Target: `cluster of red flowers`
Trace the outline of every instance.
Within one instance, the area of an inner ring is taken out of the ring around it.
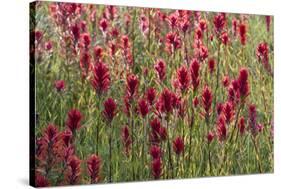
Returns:
[[[139,12],[134,12],[134,19],[130,8],[125,14],[119,14],[120,9],[114,6],[106,6],[100,11],[97,7],[66,3],[50,3],[49,9],[52,20],[57,28],[60,39],[58,45],[61,50],[58,54],[65,62],[61,69],[67,72],[67,79],[62,76],[51,81],[56,95],[64,96],[65,91],[71,93],[77,89],[81,91],[81,100],[75,103],[75,107],[93,107],[93,114],[97,120],[95,132],[90,126],[84,127],[83,123],[89,115],[74,108],[69,110],[65,122],[65,127],[49,124],[36,140],[36,156],[38,160],[36,172],[36,186],[50,186],[54,181],[50,179],[51,171],[57,171],[61,176],[54,179],[57,184],[78,184],[84,180],[90,183],[99,183],[103,178],[103,164],[109,167],[109,173],[104,180],[111,182],[113,177],[112,170],[112,145],[122,144],[124,158],[132,162],[132,175],[135,175],[135,165],[136,157],[142,158],[143,163],[150,166],[151,178],[160,179],[165,174],[170,178],[169,169],[173,169],[173,161],[179,161],[181,156],[190,158],[193,154],[190,149],[194,147],[192,138],[193,126],[205,121],[207,127],[203,129],[202,138],[210,148],[216,140],[223,144],[229,141],[237,133],[237,137],[243,137],[247,131],[255,137],[263,129],[263,125],[259,124],[257,106],[250,103],[250,84],[252,71],[239,65],[235,68],[238,73],[224,73],[235,69],[230,66],[220,67],[229,64],[219,59],[231,51],[230,46],[234,43],[243,46],[241,52],[247,47],[248,23],[247,18],[234,16],[230,23],[230,31],[228,24],[228,14],[224,13],[215,14],[211,19],[204,17],[198,12],[185,11],[179,10],[168,13],[157,9],[145,9]],[[98,137],[105,134],[109,141],[109,159],[105,158],[103,152],[99,153],[97,147],[89,154],[81,156],[76,143],[88,132],[98,138],[95,145],[99,146]],[[270,60],[271,47],[265,42],[261,42],[256,49],[256,56],[267,71],[271,73]],[[43,48],[50,54],[56,47],[51,40],[46,40],[43,32],[35,30],[34,34],[35,40],[35,47],[38,52]],[[149,56],[145,57],[146,51],[140,48],[142,45],[150,50],[154,48],[159,48],[161,52],[148,52]],[[75,84],[77,77],[70,76],[78,70],[83,79]],[[271,21],[270,17],[266,17],[266,26],[269,33]],[[134,25],[137,20],[139,25],[139,31],[135,31]],[[245,113],[244,106],[248,106],[248,116],[240,115]],[[141,152],[133,151],[139,146],[143,148]],[[149,153],[151,157],[147,163],[147,157],[144,153]],[[148,44],[138,42],[144,39],[148,40]],[[116,129],[120,140],[116,143]],[[191,129],[186,133],[186,124]],[[189,141],[185,140],[187,135],[191,136]],[[107,125],[103,129],[99,130],[101,125]],[[89,88],[93,89],[89,93],[85,90]],[[78,100],[74,94],[72,100]],[[141,40],[137,35],[142,33]],[[92,106],[93,100],[98,102]],[[177,165],[178,169],[185,166]],[[87,173],[87,177],[82,174]],[[170,164],[165,165],[166,161]]]

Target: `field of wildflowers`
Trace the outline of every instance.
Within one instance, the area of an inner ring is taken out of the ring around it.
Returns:
[[[36,2],[31,5],[31,39],[30,54],[35,60],[30,73],[35,75],[35,148],[34,185],[39,186],[51,186],[170,179],[262,173],[273,172],[273,77],[274,71],[273,54],[273,16],[267,16],[161,9],[47,2]]]

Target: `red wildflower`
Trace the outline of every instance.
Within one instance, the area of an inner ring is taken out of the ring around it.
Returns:
[[[203,90],[202,97],[202,104],[205,111],[205,116],[209,116],[210,110],[212,103],[212,93],[211,89],[207,86],[205,86]]]
[[[124,126],[121,131],[121,136],[123,144],[125,148],[125,154],[128,155],[132,142],[132,140],[129,132],[129,128],[128,126]]]
[[[98,95],[100,95],[108,90],[110,83],[110,79],[109,70],[107,66],[103,62],[99,62],[95,64],[93,68],[93,77],[91,81],[91,84],[96,91]]]
[[[227,123],[229,124],[232,120],[234,112],[233,111],[233,104],[229,101],[228,101],[224,104],[223,111],[225,118],[226,123]]]
[[[208,67],[211,74],[214,72],[215,66],[215,61],[212,57],[211,59],[209,59],[208,63]]]
[[[89,174],[91,178],[91,183],[98,183],[100,177],[101,165],[101,159],[98,155],[92,154],[94,155],[91,155],[87,161],[87,169]]]
[[[116,114],[116,112],[117,106],[115,102],[112,98],[108,98],[104,103],[104,106],[103,115],[108,122],[111,123],[113,119]]]
[[[204,61],[207,57],[208,59],[208,48],[206,46],[202,45],[201,44],[198,50],[197,48],[197,55],[196,56],[202,61]]]
[[[188,70],[186,66],[181,66],[177,71],[177,80],[179,84],[179,86],[182,92],[186,92],[188,90],[189,84],[189,74]]]
[[[197,39],[201,40],[203,36],[202,30],[199,28],[198,27],[195,31],[195,39]]]
[[[160,133],[161,127],[162,129],[161,122],[156,118],[154,118],[151,122],[150,120],[151,132],[150,139],[152,143],[159,143],[161,138]]]
[[[227,32],[224,32],[222,33],[220,38],[223,44],[226,45],[229,43],[229,39],[228,34]]]
[[[161,149],[158,145],[154,145],[150,147],[150,154],[153,160],[158,159],[162,158],[161,157]]]
[[[103,50],[101,46],[98,45],[94,47],[94,53],[96,61],[97,62],[99,62],[102,57],[103,54]]]
[[[82,76],[85,78],[88,74],[89,70],[91,70],[92,67],[91,62],[91,56],[88,51],[82,51],[80,55],[80,67],[82,72]]]
[[[245,121],[244,117],[241,117],[239,120],[238,127],[240,133],[242,136],[245,132]]]
[[[80,39],[81,41],[80,42],[82,47],[86,49],[89,49],[89,47],[91,43],[91,38],[89,33],[84,33],[80,35]]]
[[[82,115],[79,110],[75,109],[71,109],[68,113],[68,116],[66,122],[66,126],[70,129],[72,133],[75,133],[81,126]]]
[[[246,44],[246,40],[247,36],[246,35],[247,31],[246,24],[242,23],[240,23],[239,28],[239,32],[241,44],[244,45]]]
[[[179,35],[175,32],[169,32],[166,36],[166,47],[169,52],[172,53],[177,49],[181,48],[181,40]]]
[[[162,141],[165,141],[166,140],[168,136],[167,129],[165,127],[161,127],[159,131],[160,137]]]
[[[257,124],[256,117],[257,117],[256,106],[254,104],[250,104],[248,109],[249,113],[248,112],[249,116],[249,127],[251,128],[249,128],[251,132],[253,135],[254,137],[257,133]]]
[[[217,34],[221,32],[222,31],[224,27],[226,22],[224,17],[223,14],[219,13],[220,14],[217,14],[214,18],[213,22],[215,27],[215,31]]]
[[[81,170],[80,163],[81,165],[81,160],[79,160],[79,158],[75,156],[71,156],[69,159],[69,161],[67,163],[67,169],[66,176],[69,183],[69,184],[74,185],[74,184],[78,184],[80,175],[81,174]]]
[[[225,117],[221,114],[218,118],[217,123],[217,135],[220,141],[222,141],[226,140],[227,134],[227,130],[225,121]]]
[[[108,23],[107,19],[103,18],[102,18],[99,23],[99,29],[105,34],[107,31],[108,27]]]
[[[65,84],[64,80],[56,80],[54,84],[57,91],[60,92],[64,90],[65,88]]]
[[[238,81],[237,79],[239,86],[239,92],[240,96],[242,99],[248,96],[249,94],[249,90],[248,75],[248,70],[246,68],[242,68],[241,70],[240,68],[239,74]]]
[[[138,108],[139,112],[142,116],[143,118],[148,114],[149,110],[148,104],[146,100],[143,98],[141,98],[138,102]]]
[[[199,75],[200,64],[199,63],[196,59],[193,59],[190,66],[191,80],[191,82],[193,86],[193,90],[196,91],[199,85],[200,80]]]
[[[136,95],[137,95],[138,88],[139,82],[138,78],[137,76],[133,74],[129,74],[127,77],[126,82],[126,96],[130,99],[131,99]]]
[[[194,107],[196,108],[199,104],[199,99],[196,95],[196,97],[194,97],[193,102]]]
[[[166,62],[165,64],[164,60],[160,59],[158,59],[155,64],[154,67],[154,68],[157,72],[159,78],[162,82],[165,78],[166,74]]]
[[[224,106],[223,103],[217,103],[216,107],[217,115],[220,115],[223,110]]]
[[[36,42],[39,43],[43,37],[43,32],[41,31],[37,31],[39,30],[35,31],[35,34],[34,34]]]
[[[128,49],[130,46],[129,37],[127,35],[123,35],[121,38],[121,43],[122,41],[121,45],[123,49]]]
[[[168,23],[171,29],[173,30],[177,27],[178,23],[178,17],[176,13],[174,12],[175,13],[171,13],[167,18]]]
[[[80,36],[80,28],[78,24],[75,24],[70,27],[71,31],[72,34],[75,42],[77,42],[79,40]]]
[[[213,140],[215,136],[215,135],[211,130],[209,133],[208,131],[207,140],[209,144],[213,141]]]
[[[162,173],[162,162],[160,158],[156,159],[154,159],[151,164],[152,176],[153,174],[154,179],[159,179],[161,177]]]
[[[153,105],[156,97],[156,90],[152,87],[151,87],[147,89],[146,94],[146,98],[150,105]]]
[[[207,23],[205,19],[200,19],[199,24],[199,26],[202,32],[203,31],[204,32],[207,28]]]
[[[228,87],[230,82],[229,79],[229,77],[227,75],[223,77],[222,82],[222,83],[224,87]]]
[[[173,149],[176,154],[179,155],[183,152],[184,148],[184,143],[183,138],[179,137],[177,137],[173,142]]]
[[[160,95],[159,102],[160,102],[161,110],[161,111],[166,113],[167,114],[172,112],[173,108],[173,94],[169,89],[165,88]]]
[[[51,41],[47,41],[44,46],[45,46],[45,50],[47,51],[51,51],[53,47],[53,45]]]
[[[118,14],[118,10],[117,7],[112,5],[108,5],[107,7],[106,5],[106,18],[113,20],[114,20],[114,17],[115,19],[118,15],[117,12]]]
[[[50,184],[47,178],[41,175],[40,173],[36,172],[35,177],[35,186],[38,187],[46,187],[50,186]]]
[[[269,63],[269,48],[267,43],[265,42],[260,43],[257,47],[256,51],[256,55],[259,61],[261,61],[261,62],[264,66],[267,71],[271,72],[271,69]]]

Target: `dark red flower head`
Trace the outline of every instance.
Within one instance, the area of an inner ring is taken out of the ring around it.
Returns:
[[[100,95],[108,90],[110,83],[110,79],[109,70],[107,66],[103,62],[99,62],[95,64],[93,68],[93,77],[91,81],[91,84],[96,91],[98,95]]]
[[[129,38],[127,35],[123,35],[121,38],[121,45],[123,49],[128,49],[130,47],[130,43]]]
[[[74,184],[78,184],[80,175],[81,173],[81,166],[80,168],[81,160],[79,158],[73,155],[73,156],[70,157],[67,163],[67,171],[66,173],[67,179],[69,183],[69,184],[74,185]]]
[[[173,149],[176,154],[179,155],[183,152],[184,148],[184,143],[183,138],[179,137],[177,137],[173,142]]]
[[[147,89],[146,94],[146,98],[150,105],[153,105],[156,97],[156,90],[152,87],[151,87]]]
[[[257,131],[257,123],[256,119],[257,115],[256,106],[254,104],[250,104],[248,108],[249,120],[249,124],[250,130],[254,137],[255,135],[256,137]]]
[[[89,175],[91,178],[91,183],[98,183],[100,177],[101,167],[101,159],[98,155],[92,154],[94,155],[91,155],[87,161],[87,168]]]
[[[201,96],[202,100],[202,104],[205,111],[205,116],[209,116],[210,111],[212,103],[212,93],[211,89],[207,86],[205,86],[203,90],[202,97]]]
[[[128,155],[129,153],[130,148],[132,143],[132,140],[130,135],[129,128],[128,126],[124,126],[121,131],[121,137],[123,144],[125,148],[125,154]]]
[[[213,141],[213,140],[215,136],[215,135],[211,130],[209,133],[208,131],[207,140],[209,144]]]
[[[222,33],[220,38],[223,44],[226,45],[229,43],[229,39],[228,34],[227,32],[224,32]]]
[[[89,49],[89,47],[91,43],[91,38],[89,33],[84,33],[80,35],[80,41],[82,42],[80,42],[83,48],[88,49]]]
[[[166,36],[166,48],[170,51],[168,52],[173,52],[177,49],[181,48],[181,40],[179,35],[175,32],[169,32]]]
[[[164,60],[160,59],[158,59],[155,64],[154,67],[154,68],[156,71],[160,80],[163,81],[165,79],[166,73],[166,62],[165,64]]]
[[[215,60],[212,58],[208,60],[208,67],[211,74],[214,72],[215,66]]]
[[[261,62],[264,66],[266,70],[271,71],[270,69],[269,60],[269,48],[267,43],[265,42],[260,43],[257,47],[256,51],[256,55],[259,61],[261,61]]]
[[[218,116],[217,125],[217,135],[220,141],[222,141],[226,140],[227,135],[227,131],[225,119],[224,115],[220,114],[219,118]]]
[[[196,91],[199,85],[200,80],[199,75],[200,64],[199,64],[198,60],[194,59],[193,59],[190,66],[191,82],[193,86],[193,90]]]
[[[103,18],[102,18],[99,23],[99,29],[104,33],[106,33],[108,28],[108,23],[107,19]]]
[[[50,186],[50,183],[47,178],[41,175],[41,173],[37,172],[36,171],[35,178],[35,186],[38,187],[46,187]]]
[[[153,160],[161,158],[161,148],[157,145],[152,145],[150,148],[150,154]]]
[[[141,115],[143,118],[148,114],[149,110],[148,104],[146,100],[143,98],[141,98],[138,102],[138,110]]]
[[[196,95],[196,97],[194,97],[193,102],[194,107],[196,108],[199,104],[199,99]]]
[[[103,52],[103,50],[101,46],[98,45],[94,47],[94,53],[96,61],[96,62],[100,62],[98,61],[102,58]]]
[[[77,42],[79,40],[80,36],[80,28],[78,24],[73,24],[75,25],[72,25],[70,29],[71,29],[71,32],[73,36],[75,42]]]
[[[249,94],[249,90],[248,75],[248,70],[245,68],[241,68],[239,72],[239,76],[237,82],[238,80],[239,92],[240,96],[242,99],[248,96]]]
[[[246,37],[247,29],[246,24],[242,23],[241,22],[239,26],[239,30],[240,40],[242,45],[245,45],[246,43],[247,35]]]
[[[222,83],[224,87],[228,87],[230,82],[229,80],[229,76],[225,75],[222,79]]]
[[[159,179],[161,177],[162,173],[162,162],[160,158],[156,159],[154,159],[151,164],[152,176],[153,174],[154,179]]]
[[[233,109],[233,105],[231,101],[227,101],[224,105],[223,111],[225,118],[226,123],[227,123],[229,124],[232,120],[234,114]]]
[[[203,30],[203,32],[206,31],[207,27],[207,23],[205,19],[200,19],[199,22],[199,26],[202,32]]]
[[[165,127],[161,127],[159,131],[160,133],[160,137],[162,141],[165,141],[166,140],[168,136],[167,129]]]
[[[71,109],[68,113],[68,116],[66,122],[66,126],[70,129],[72,133],[76,132],[81,126],[82,115],[79,110],[75,109]]]
[[[108,98],[104,103],[104,106],[103,115],[108,122],[111,123],[113,119],[116,114],[117,105],[113,99],[112,98]]]
[[[177,80],[179,84],[180,89],[182,92],[186,92],[188,90],[189,84],[189,74],[188,70],[186,66],[181,66],[177,71]]]
[[[239,120],[238,127],[240,133],[242,136],[245,132],[245,121],[244,117],[241,117]]]
[[[167,114],[172,112],[173,108],[173,104],[174,96],[173,94],[169,89],[165,88],[160,95],[159,101],[161,108],[160,108],[162,112],[165,112]]]
[[[65,88],[65,84],[64,80],[56,80],[54,84],[57,91],[60,92],[64,90]]]
[[[132,99],[135,95],[136,97],[138,89],[139,81],[137,76],[133,74],[129,74],[127,77],[126,82],[126,94],[129,99]]]
[[[220,13],[218,14],[214,17],[214,18],[213,22],[215,27],[215,31],[217,34],[221,32],[223,29],[225,25],[226,21],[224,16],[222,16],[224,15]]]

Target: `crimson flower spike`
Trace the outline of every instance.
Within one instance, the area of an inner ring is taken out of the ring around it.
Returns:
[[[191,82],[193,87],[193,91],[196,91],[198,87],[200,82],[199,73],[200,65],[197,59],[193,59],[190,66]]]
[[[67,179],[69,183],[69,184],[74,185],[79,183],[80,176],[81,172],[81,166],[80,168],[81,162],[81,161],[78,157],[74,156],[71,156],[68,161],[67,164],[67,171],[66,173]]]
[[[147,116],[146,115],[149,113],[149,109],[147,101],[143,98],[141,98],[138,102],[138,110],[139,112],[143,118]]]
[[[154,103],[156,96],[156,90],[152,87],[151,87],[147,89],[146,92],[146,98],[150,105],[152,106]]]
[[[110,123],[111,123],[113,119],[116,114],[117,105],[114,100],[115,99],[109,98],[104,102],[104,107],[103,114],[104,118]]]
[[[153,174],[154,179],[159,179],[161,177],[162,173],[162,162],[160,158],[156,159],[154,159],[151,164],[152,176]]]
[[[183,93],[187,91],[189,86],[189,73],[187,67],[183,65],[183,66],[180,67],[177,71],[177,78],[179,85],[180,89],[182,92]]]
[[[207,86],[205,86],[203,90],[202,97],[201,96],[202,100],[202,104],[205,111],[205,114],[206,118],[209,116],[212,103],[212,93],[211,89]]]
[[[150,154],[153,160],[161,158],[161,148],[157,145],[152,145],[150,148]]]
[[[127,77],[126,82],[126,96],[131,100],[137,95],[138,85],[139,85],[139,81],[137,76],[133,74],[129,74]]]
[[[98,183],[100,178],[101,166],[101,159],[98,155],[92,154],[94,155],[91,155],[87,161],[87,167],[88,173],[91,178],[91,183]]]
[[[247,28],[245,23],[240,23],[239,28],[239,34],[241,43],[244,47],[246,45],[247,35],[246,37],[247,32]]]
[[[121,131],[121,137],[123,144],[125,148],[125,150],[124,150],[126,155],[129,155],[129,151],[131,147],[132,141],[129,130],[129,128],[127,125],[123,127]]]
[[[184,143],[183,138],[179,137],[177,137],[173,142],[173,149],[176,154],[179,155],[183,152],[184,148]]]
[[[237,80],[238,81],[239,91],[240,98],[242,101],[248,96],[250,92],[249,91],[248,74],[248,70],[245,68],[241,68],[239,72],[239,76]]]
[[[80,130],[81,125],[82,115],[79,110],[75,109],[71,109],[68,113],[68,116],[66,122],[66,127],[67,125],[68,129],[70,129],[72,133],[75,133],[79,128]]]
[[[155,71],[156,70],[158,77],[160,80],[161,81],[163,81],[165,79],[166,75],[166,64],[164,60],[160,59],[158,59],[155,64],[154,67]]]
[[[98,95],[100,95],[104,93],[109,89],[110,83],[110,79],[109,70],[107,66],[103,62],[99,62],[95,64],[93,70],[93,77],[91,81],[91,84],[96,91]]]

